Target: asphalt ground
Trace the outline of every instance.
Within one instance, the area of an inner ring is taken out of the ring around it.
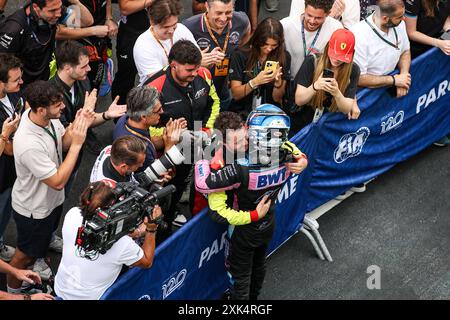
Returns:
[[[329,262],[319,260],[307,238],[300,234],[294,236],[268,259],[266,277],[261,298],[275,300],[306,299],[450,299],[450,200],[450,148],[439,148],[431,146],[419,154],[398,165],[369,184],[366,192],[352,195],[319,219],[321,233],[334,260]],[[80,194],[87,184],[92,166],[96,156],[84,149],[82,164],[70,195],[64,205],[64,213],[76,205]],[[94,129],[103,146],[110,144],[113,125],[111,121]],[[380,289],[368,289],[367,284],[372,265],[380,268]],[[280,10],[270,15],[279,19],[288,15],[290,0],[280,0]],[[6,244],[15,245],[15,226],[12,219],[5,234]],[[99,99],[97,110],[101,112],[107,108],[112,98],[108,96]],[[49,252],[52,268],[56,271],[61,255]],[[25,2],[10,0],[6,12],[12,12]],[[184,8],[183,18],[190,16],[190,0],[183,0]],[[5,276],[0,274],[0,290],[5,290]],[[259,20],[270,16],[261,6]],[[117,5],[114,5],[114,16],[118,17]]]

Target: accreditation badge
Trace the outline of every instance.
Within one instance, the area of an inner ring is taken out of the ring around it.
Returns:
[[[220,64],[216,64],[215,67],[214,77],[215,76],[224,76],[222,77],[228,76],[229,70],[229,58],[224,58]]]

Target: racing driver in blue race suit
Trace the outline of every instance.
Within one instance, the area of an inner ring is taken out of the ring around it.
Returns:
[[[287,140],[290,124],[290,118],[278,107],[268,104],[263,104],[250,113],[245,126],[238,114],[231,112],[221,112],[214,124],[215,131],[223,137],[211,161],[204,159],[197,161],[195,165],[195,184],[197,191],[208,195],[209,212],[215,221],[229,224],[228,233],[229,243],[226,254],[226,265],[230,282],[231,300],[252,300],[257,298],[261,290],[265,274],[265,260],[267,248],[275,229],[275,200],[281,187],[291,174],[298,174],[307,167],[307,157],[292,143]]]

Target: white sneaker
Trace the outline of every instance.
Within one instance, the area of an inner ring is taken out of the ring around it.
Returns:
[[[45,281],[48,281],[53,275],[52,271],[46,262],[43,258],[39,258],[41,259],[37,259],[34,265],[32,270],[40,275],[41,279]]]
[[[53,240],[51,242],[49,246],[49,249],[56,252],[61,253],[62,253],[63,245],[63,239],[60,237],[56,235],[55,235]]]
[[[345,192],[339,195],[334,199],[338,200],[343,200],[347,198],[350,194],[350,192],[348,191]]]
[[[6,262],[10,262],[15,253],[15,249],[13,247],[2,244],[0,247],[0,259]]]
[[[176,229],[181,228],[187,221],[186,217],[182,214],[178,214],[175,218],[173,222],[172,223],[173,228]]]
[[[360,184],[355,186],[350,189],[352,191],[357,193],[361,193],[366,191],[366,185],[363,183]]]

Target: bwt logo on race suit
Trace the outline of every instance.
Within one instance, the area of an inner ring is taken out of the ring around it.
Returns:
[[[342,136],[337,147],[334,152],[334,161],[337,163],[341,163],[348,159],[348,158],[357,156],[361,153],[362,149],[370,134],[370,130],[366,127],[362,127],[354,133],[344,134],[346,135]]]
[[[382,118],[381,129],[380,135],[382,135],[390,131],[399,127],[400,127],[403,122],[404,116],[404,112],[405,111],[401,110],[394,116],[393,115],[394,112],[392,112]],[[387,120],[384,119],[388,118],[387,119]]]
[[[287,169],[284,165],[283,167],[278,167],[274,169],[270,170],[263,170],[249,173],[249,190],[257,190],[264,189],[268,187],[279,185],[287,180]]]
[[[177,275],[170,278],[162,287],[163,296],[163,300],[165,299],[171,294],[178,288],[182,285],[186,277],[187,271],[186,269],[182,269]]]

